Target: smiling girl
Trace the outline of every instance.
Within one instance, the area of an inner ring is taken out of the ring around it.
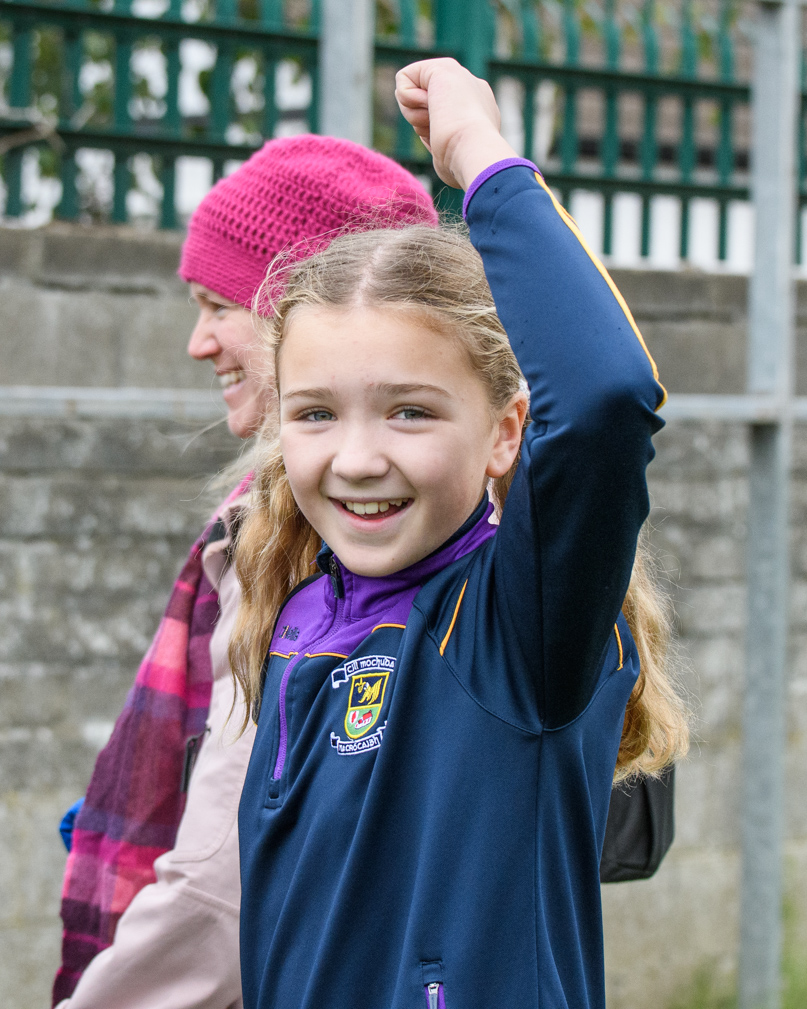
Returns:
[[[253,509],[239,537],[236,564],[244,595],[230,656],[259,724],[239,812],[242,883],[242,981],[246,1009],[455,1009],[605,1007],[598,867],[613,778],[641,771],[655,773],[686,750],[686,718],[663,669],[664,636],[652,590],[638,568],[631,585],[638,533],[649,509],[645,475],[665,390],[622,298],[532,164],[518,157],[500,135],[498,110],[489,87],[449,59],[412,64],[398,74],[398,104],[431,151],[441,179],[464,188],[471,240],[422,228],[345,237],[294,270],[271,323],[280,409],[278,430],[266,435]],[[486,489],[492,483],[502,515],[496,527]]]

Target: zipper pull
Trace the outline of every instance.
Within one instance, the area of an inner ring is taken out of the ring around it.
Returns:
[[[344,595],[344,588],[337,561],[334,555],[331,555],[329,563],[330,576],[335,597],[340,600]]]
[[[439,990],[441,986],[439,982],[433,982],[427,985],[427,989],[429,1009],[438,1009],[439,1003]]]

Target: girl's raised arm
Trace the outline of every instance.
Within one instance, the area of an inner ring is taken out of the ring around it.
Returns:
[[[495,540],[493,576],[501,619],[496,622],[514,650],[536,674],[539,713],[545,727],[558,727],[580,714],[591,696],[630,581],[638,532],[650,509],[644,471],[653,454],[650,437],[662,424],[655,412],[665,399],[653,363],[629,311],[605,269],[590,252],[576,226],[530,163],[520,158],[499,134],[498,110],[490,88],[451,59],[416,62],[398,73],[396,94],[403,113],[430,149],[438,174],[447,183],[471,190],[465,198],[472,242],[480,252],[499,315],[530,388],[531,424],[525,436],[521,460]]]

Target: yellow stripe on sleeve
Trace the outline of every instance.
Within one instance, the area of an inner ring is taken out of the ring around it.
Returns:
[[[659,380],[658,368],[649,350],[630,310],[621,293],[613,281],[603,264],[590,248],[574,220],[556,198],[540,173],[536,172],[535,177],[541,187],[546,191],[559,215],[575,236],[582,247],[606,282],[624,313],[643,349],[651,365],[654,378],[661,388],[663,393],[662,400],[656,408],[656,412],[663,407],[668,398],[666,390]]]
[[[619,631],[617,626],[615,623],[614,627],[614,631],[618,647],[619,661],[617,669],[619,670],[623,668],[624,661],[623,648]]]
[[[466,578],[459,596],[448,631],[442,641],[439,651],[441,656],[443,655],[446,647],[454,628],[462,601],[468,582]]]

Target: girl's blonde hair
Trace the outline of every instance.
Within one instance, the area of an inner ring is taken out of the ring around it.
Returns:
[[[288,269],[284,292],[271,316],[262,315],[256,322],[278,362],[284,338],[297,311],[306,306],[340,310],[361,306],[392,309],[459,343],[487,390],[492,413],[497,416],[526,385],[496,310],[479,255],[459,231],[412,227],[398,230],[380,230],[338,237],[326,250]],[[230,646],[230,663],[246,697],[247,711],[257,717],[264,661],[270,645],[276,617],[287,594],[312,571],[321,540],[295,503],[284,467],[275,418],[267,419],[257,449],[252,505],[238,535],[234,564],[244,593]],[[628,704],[616,772],[616,781],[638,773],[655,774],[687,751],[688,739],[687,714],[676,690],[667,659],[671,633],[668,604],[650,575],[646,547],[642,538],[623,609],[640,653],[641,673]],[[519,460],[493,486],[494,504],[502,508]],[[266,290],[277,289],[276,272],[267,279]]]

